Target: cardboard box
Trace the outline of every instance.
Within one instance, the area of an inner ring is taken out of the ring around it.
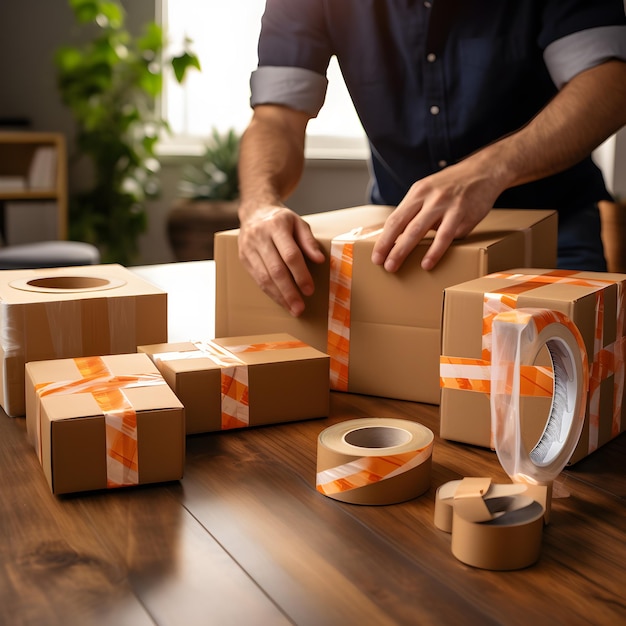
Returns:
[[[28,437],[36,450],[52,493],[59,494],[177,480],[182,479],[185,455],[185,431],[184,408],[146,354],[124,354],[33,362],[26,364],[26,420]]]
[[[140,346],[138,350],[147,354],[153,359],[165,379],[186,407],[187,434],[217,431],[225,429],[281,423],[329,416],[329,356],[286,334],[272,334],[215,339],[210,342],[189,342]],[[240,394],[243,404],[237,407],[237,416],[231,409],[233,400],[226,391],[228,384],[234,377],[241,382]]]
[[[493,210],[467,238],[455,242],[434,270],[425,273],[419,265],[432,239],[428,237],[417,247],[397,273],[391,274],[370,262],[375,237],[361,239],[354,244],[347,391],[438,404],[440,395],[439,381],[440,328],[443,291],[445,287],[503,269],[523,265],[555,267],[557,219],[554,211],[508,210]],[[359,227],[380,227],[392,211],[392,207],[371,205],[318,214],[305,217],[326,254],[326,263],[309,265],[316,287],[315,294],[306,300],[306,310],[300,318],[295,319],[261,291],[238,260],[237,229],[216,234],[216,332],[218,336],[286,332],[325,352],[329,352],[328,333],[331,243],[341,235]]]
[[[26,362],[96,355],[134,353],[138,344],[167,341],[167,294],[119,265],[104,265],[25,270],[7,270],[0,272],[0,404],[9,416],[21,416],[25,415],[24,392],[24,367]]]
[[[590,372],[599,382],[599,396],[595,400],[595,409],[590,408],[594,402],[590,394],[587,401],[587,415],[582,435],[569,463],[576,462],[624,430],[626,426],[623,401],[624,385],[624,291],[626,287],[626,274],[515,269],[505,273],[490,275],[445,289],[442,340],[442,361],[449,357],[456,360],[479,359],[490,365],[489,321],[494,314],[489,302],[507,293],[506,304],[515,308],[531,307],[558,311],[566,315],[579,328],[585,343]],[[472,390],[470,384],[464,383],[455,388],[458,382],[442,380],[440,436],[446,439],[493,448],[489,396],[488,391]],[[541,436],[552,404],[552,396],[522,398],[522,424],[524,444],[527,450],[531,449]],[[546,350],[539,353],[536,364],[544,366],[551,363]],[[597,431],[591,428],[591,414],[596,411],[598,426]],[[596,314],[601,321],[596,330]],[[606,366],[613,361],[616,367]]]

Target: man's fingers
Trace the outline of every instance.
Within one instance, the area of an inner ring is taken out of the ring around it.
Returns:
[[[303,220],[297,220],[294,227],[294,236],[296,241],[300,246],[306,256],[315,263],[323,263],[325,256],[321,249],[317,240],[314,236],[308,223]]]
[[[429,270],[433,269],[443,256],[455,239],[454,233],[442,227],[440,227],[437,231],[432,243],[423,258],[420,266],[425,270]]]
[[[294,282],[293,278],[272,238],[255,237],[255,245],[241,245],[240,249],[242,262],[254,280],[264,292],[277,303],[295,316],[299,316],[304,311],[304,303],[299,291]]]
[[[267,213],[257,220],[248,222],[242,229],[240,236],[240,249],[243,262],[249,272],[265,293],[295,316],[299,316],[305,310],[303,296],[311,295],[314,290],[313,280],[307,266],[305,255],[316,262],[322,262],[325,258],[307,223],[287,209],[278,208]]]
[[[387,219],[382,232],[377,239],[373,248],[371,260],[376,265],[381,265],[385,264],[387,270],[386,262],[390,254],[398,242],[398,239],[411,221],[411,216],[405,213],[401,203]]]
[[[273,240],[278,254],[271,258],[273,265],[267,267],[278,288],[288,303],[298,304],[303,301],[298,292],[307,295],[312,295],[314,288],[313,280],[300,248],[291,234],[280,230],[274,235]]]

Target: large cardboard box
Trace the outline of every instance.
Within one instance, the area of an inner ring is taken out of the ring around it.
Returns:
[[[428,237],[417,247],[397,273],[391,274],[370,262],[375,237],[362,238],[354,243],[351,286],[347,385],[342,386],[346,391],[437,404],[440,396],[439,381],[440,328],[443,291],[445,287],[509,267],[526,266],[555,267],[556,261],[557,218],[554,211],[510,210],[493,210],[467,238],[455,242],[434,270],[428,272],[421,270],[420,263],[432,239]],[[314,295],[306,299],[306,310],[300,318],[294,318],[262,292],[238,260],[237,230],[218,233],[216,237],[216,336],[227,336],[279,332],[286,332],[325,352],[330,352],[328,345],[331,247],[344,234],[361,227],[367,229],[381,227],[393,207],[368,205],[305,217],[326,254],[326,263],[309,265],[316,286]],[[333,352],[330,367],[334,368]]]
[[[185,456],[185,431],[184,408],[146,354],[127,354],[31,362],[26,365],[27,434],[37,453],[52,492],[59,494],[176,480],[182,479]]]
[[[624,388],[624,340],[626,275],[592,272],[577,272],[553,270],[516,269],[479,278],[445,289],[441,359],[442,363],[452,362],[457,365],[477,360],[490,368],[490,321],[501,307],[547,309],[563,313],[577,326],[584,340],[591,378],[595,378],[597,391],[589,394],[584,428],[579,443],[570,460],[573,464],[626,429],[623,400]],[[442,377],[440,436],[446,439],[493,448],[489,389],[468,379]],[[522,397],[521,415],[524,445],[529,452],[542,435],[552,404],[552,394],[547,397]],[[551,363],[547,350],[541,350],[535,364],[545,366]]]
[[[167,341],[167,294],[118,264],[27,270],[6,270],[0,272],[0,404],[9,416],[23,416],[25,412],[24,395],[24,365],[29,361],[136,352],[137,344]]]
[[[286,334],[271,334],[214,339],[210,342],[188,342],[139,346],[138,350],[147,354],[152,358],[165,379],[185,406],[187,433],[202,433],[242,427],[274,424],[329,416],[329,356]],[[240,402],[236,402],[235,394],[239,394]],[[232,381],[238,381],[238,388],[234,385]]]

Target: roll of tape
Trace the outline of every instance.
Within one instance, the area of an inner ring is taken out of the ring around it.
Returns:
[[[583,427],[589,378],[586,348],[582,336],[573,322],[561,312],[542,309],[521,308],[498,314],[493,321],[491,400],[492,427],[497,455],[504,469],[514,482],[526,482],[532,484],[547,484],[554,480],[569,460],[578,442]],[[521,367],[525,364],[533,364],[539,352],[545,345],[548,349],[554,369],[554,391],[550,413],[541,437],[531,450],[526,449],[522,440],[520,412]]]
[[[462,497],[464,493],[474,493],[486,499],[517,495],[526,491],[526,486],[521,484],[498,484],[492,483],[490,478],[484,477],[467,477],[461,480],[450,481],[438,487],[435,499],[435,507],[434,522],[436,527],[448,533],[452,532],[453,509],[456,498]]]
[[[501,485],[492,483],[489,478],[470,477],[446,483],[438,488],[435,501],[435,526],[452,534],[451,551],[457,559],[474,567],[493,570],[513,570],[530,566],[539,558],[542,538],[544,507],[533,498],[526,485],[516,484]]]
[[[420,424],[407,420],[391,418],[363,418],[338,423],[322,431],[318,438],[316,487],[319,492],[334,499],[355,504],[378,505],[398,503],[414,498],[424,493],[430,487],[431,461],[434,438],[432,431]]]
[[[474,567],[492,570],[513,570],[528,567],[537,561],[540,555],[543,526],[544,508],[529,496],[515,495],[488,499],[484,501],[492,518],[484,521],[475,521],[466,515],[462,508],[454,506],[451,552],[459,560]]]

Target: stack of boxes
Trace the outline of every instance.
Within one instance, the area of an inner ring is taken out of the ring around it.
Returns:
[[[252,426],[328,416],[329,403],[329,357],[286,334],[251,336],[180,345],[167,343],[167,294],[117,264],[68,268],[0,272],[0,403],[9,416],[26,416],[27,434],[37,453],[52,492],[57,494],[177,480],[183,477],[186,434]]]
[[[392,211],[392,207],[368,205],[305,217],[326,255],[326,263],[309,265],[315,284],[315,294],[306,300],[306,310],[300,318],[294,318],[259,289],[238,261],[237,230],[218,233],[216,237],[216,335],[223,336],[276,332],[287,332],[320,350],[335,356],[336,347],[329,344],[329,328],[337,322],[338,314],[332,319],[333,305],[341,316],[344,350],[334,359],[346,363],[341,381],[333,381],[333,389],[433,404],[439,404],[439,364],[443,291],[446,287],[511,267],[555,267],[557,216],[553,211],[493,210],[466,239],[455,241],[435,269],[426,273],[419,265],[433,238],[429,236],[416,248],[397,273],[390,274],[370,261],[377,231]],[[335,254],[352,259],[348,316],[335,303],[341,295],[333,288],[337,283],[331,276],[340,263]]]
[[[589,414],[595,428],[587,430],[573,460],[577,460],[623,430],[621,399],[623,395],[624,276],[596,274],[558,281],[549,270],[515,270],[513,279],[509,267],[552,268],[556,265],[557,216],[553,211],[493,210],[466,239],[455,241],[436,269],[426,273],[419,265],[431,241],[427,237],[394,275],[370,262],[374,240],[393,207],[364,206],[305,217],[324,250],[327,262],[310,267],[317,288],[301,318],[293,318],[258,289],[238,260],[236,229],[216,235],[216,337],[179,344],[167,343],[167,294],[118,265],[1,272],[0,282],[0,404],[10,416],[26,415],[28,435],[38,454],[54,494],[180,479],[183,475],[185,435],[328,416],[330,389],[441,405],[441,434],[444,438],[490,447],[489,395],[440,386],[440,355],[468,358],[482,355],[482,303],[486,292],[505,289],[516,281],[537,282],[528,290],[529,304],[564,311],[584,330],[599,389]],[[602,317],[602,346],[597,341],[600,311],[611,311]]]

